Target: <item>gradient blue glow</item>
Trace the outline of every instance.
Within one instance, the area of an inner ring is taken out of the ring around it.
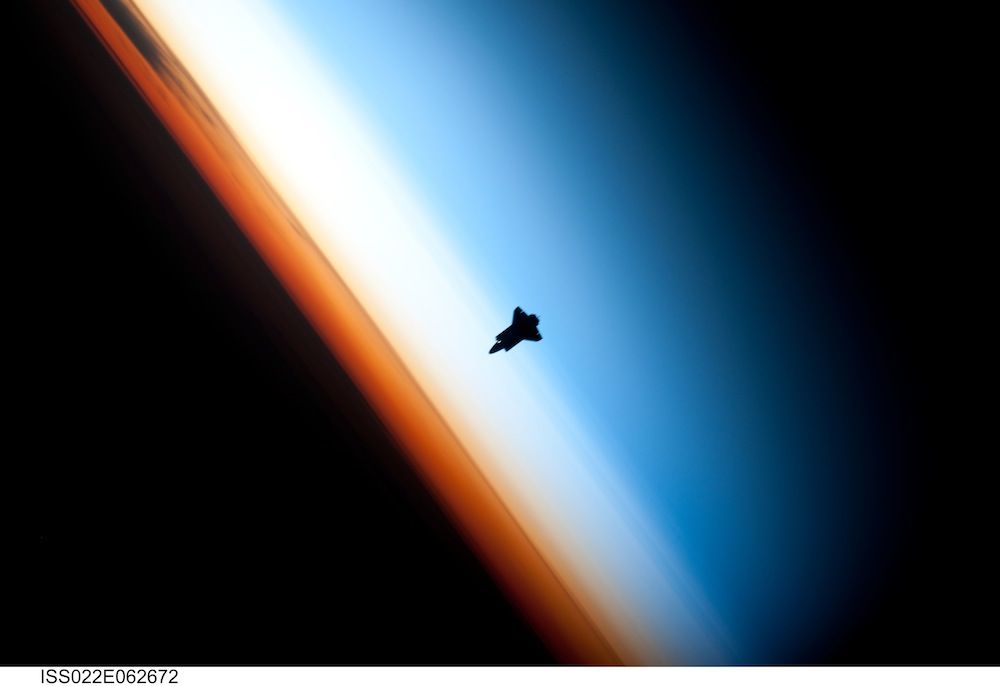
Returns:
[[[667,65],[644,65],[616,12],[590,3],[343,2],[300,0],[281,3],[313,55],[348,86],[447,227],[449,240],[498,303],[519,304],[542,317],[544,344],[512,352],[536,358],[589,429],[613,446],[613,468],[674,541],[733,640],[733,660],[782,660],[823,637],[839,603],[850,596],[860,542],[843,534],[863,515],[872,483],[850,429],[863,421],[864,409],[845,400],[853,369],[838,312],[807,277],[810,266],[801,246],[776,244],[777,229],[802,220],[773,179],[779,176],[729,109],[735,107],[684,40],[683,25],[656,27],[669,47]]]

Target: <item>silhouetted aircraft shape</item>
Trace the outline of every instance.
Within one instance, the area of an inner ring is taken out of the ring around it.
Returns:
[[[497,341],[489,351],[492,354],[502,349],[508,351],[522,340],[539,341],[543,339],[538,330],[539,319],[535,314],[528,315],[518,306],[513,313],[512,324],[495,337]]]

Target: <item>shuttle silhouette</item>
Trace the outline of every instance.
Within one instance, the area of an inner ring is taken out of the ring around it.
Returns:
[[[522,340],[539,341],[543,339],[538,330],[539,319],[535,314],[528,315],[518,306],[514,311],[511,325],[496,336],[496,342],[489,352],[492,354],[502,349],[508,351]]]

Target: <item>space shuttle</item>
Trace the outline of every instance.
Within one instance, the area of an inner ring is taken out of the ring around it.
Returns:
[[[490,350],[490,355],[502,349],[508,351],[523,340],[540,341],[542,337],[537,328],[540,320],[535,314],[528,315],[518,306],[514,311],[511,325],[505,329],[496,336],[496,342]]]

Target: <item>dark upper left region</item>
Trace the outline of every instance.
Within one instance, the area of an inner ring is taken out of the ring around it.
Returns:
[[[508,351],[522,340],[539,341],[543,338],[538,330],[539,317],[534,314],[527,315],[520,307],[516,307],[513,314],[512,324],[496,336],[496,342],[489,352],[492,354],[502,349]]]

